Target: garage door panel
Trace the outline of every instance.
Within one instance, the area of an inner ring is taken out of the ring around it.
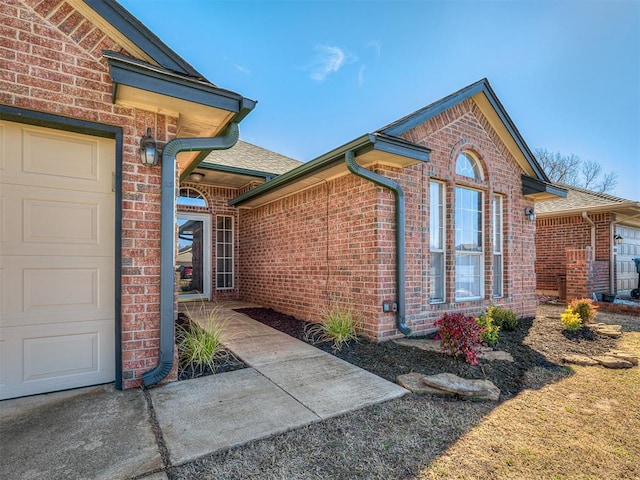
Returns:
[[[640,257],[640,228],[628,227],[630,226],[616,225],[616,234],[620,235],[623,239],[621,244],[616,246],[616,263],[617,285],[617,293],[620,295],[629,295],[632,289],[638,288],[638,276],[633,259]]]
[[[16,185],[7,185],[3,190],[5,208],[1,220],[0,231],[4,231],[3,255],[67,255],[71,256],[104,254],[106,249],[113,252],[114,245],[113,224],[114,214],[113,195],[101,193],[83,193],[79,196],[77,192],[37,187],[26,188]]]
[[[23,154],[22,171],[26,173],[50,175],[57,176],[69,179],[91,180],[97,182],[99,178],[98,171],[98,141],[85,137],[46,130],[27,128],[23,128]]]
[[[5,151],[5,167],[2,173],[3,183],[8,184],[38,186],[89,192],[111,192],[113,188],[113,141],[69,132],[56,131],[44,128],[8,123],[1,124],[5,129],[5,136],[0,149]]]
[[[116,144],[113,140],[8,122],[0,123],[0,399],[109,382],[115,378],[115,300],[114,255],[115,201],[112,185]]]
[[[6,126],[0,122],[0,172],[2,174],[5,169],[7,150],[6,132],[7,130]]]
[[[6,203],[4,195],[0,193],[0,248],[4,250],[6,243],[7,221],[7,216],[5,207]]]
[[[36,335],[31,327],[13,327],[1,329],[4,341],[0,343],[0,354],[3,361],[0,370],[0,379],[2,387],[2,398],[9,398],[48,391],[84,386],[88,384],[104,383],[112,381],[115,374],[113,347],[114,337],[112,320],[105,320],[101,322],[83,322],[71,325],[48,325],[40,327]],[[7,365],[21,365],[21,368],[6,369]]]
[[[75,202],[67,202],[26,198],[23,204],[24,219],[23,224],[23,237],[25,242],[51,243],[62,244],[89,244],[94,245],[98,244],[98,217],[99,205],[95,204]]]
[[[86,320],[101,320],[114,317],[114,279],[113,258],[82,257],[75,260],[71,267],[65,257],[9,257],[3,259],[4,264],[0,268],[5,273],[5,278],[12,278],[11,282],[3,282],[5,295],[4,311],[0,317],[0,326],[40,325],[48,323],[68,323]]]

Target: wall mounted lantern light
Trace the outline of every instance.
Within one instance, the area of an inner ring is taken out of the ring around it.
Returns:
[[[533,207],[526,207],[524,213],[526,214],[525,215],[529,221],[535,221],[536,219],[536,215],[534,210]]]
[[[615,234],[613,238],[616,245],[618,245],[622,243],[624,239],[621,235],[617,234]]]
[[[141,161],[143,165],[148,166],[155,166],[158,161],[158,154],[157,145],[155,139],[151,135],[151,129],[152,128],[148,127],[145,136],[141,138],[140,143],[140,148],[139,152]]]

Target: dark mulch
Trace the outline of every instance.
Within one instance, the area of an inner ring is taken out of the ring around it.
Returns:
[[[395,381],[399,375],[411,372],[430,374],[449,372],[465,378],[490,380],[501,390],[503,398],[509,398],[525,388],[536,387],[532,382],[532,374],[547,378],[558,378],[570,373],[562,364],[561,357],[567,353],[593,355],[606,352],[615,346],[615,340],[592,332],[586,329],[575,334],[567,335],[563,332],[560,320],[561,308],[541,306],[536,319],[530,318],[521,319],[515,331],[501,331],[499,341],[495,349],[510,352],[515,362],[481,360],[478,366],[472,366],[459,359],[435,352],[424,351],[414,347],[401,346],[392,341],[375,344],[365,339],[345,345],[338,351],[334,351],[330,343],[314,344],[321,349],[390,381]],[[304,341],[308,341],[303,334],[308,323],[266,308],[245,308],[238,311],[271,327]]]

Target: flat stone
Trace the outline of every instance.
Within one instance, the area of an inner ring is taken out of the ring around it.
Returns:
[[[627,361],[631,363],[635,366],[638,366],[639,362],[639,358],[638,355],[620,350],[611,350],[604,355],[609,356]]]
[[[499,400],[500,390],[491,382],[487,380],[471,380],[462,378],[450,373],[442,373],[440,374],[426,376],[423,381],[428,386],[450,392],[461,396],[465,398],[477,400],[488,400],[495,401]]]
[[[493,350],[489,351],[480,353],[480,358],[484,360],[491,361],[502,361],[515,362],[511,354],[507,352],[503,351],[496,351]]]
[[[594,366],[600,364],[597,361],[585,355],[573,354],[567,354],[562,357],[562,361],[566,363],[584,366]]]
[[[399,385],[415,394],[429,394],[447,396],[453,396],[454,394],[450,392],[428,386],[424,382],[426,375],[415,372],[409,373],[398,376],[396,380]]]
[[[591,329],[600,334],[614,338],[619,338],[622,334],[622,329],[621,325],[611,325],[599,323],[596,323],[589,326]]]
[[[393,340],[398,345],[414,347],[422,350],[442,353],[441,344],[440,340],[426,339],[418,339],[403,338],[399,339]]]
[[[605,355],[591,357],[601,365],[607,368],[616,369],[633,368],[633,363],[611,356]]]

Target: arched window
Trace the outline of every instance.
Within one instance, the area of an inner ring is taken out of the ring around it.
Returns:
[[[178,206],[183,206],[202,207],[206,208],[208,205],[206,200],[202,194],[198,191],[189,187],[185,187],[180,189],[179,197],[178,197],[176,202]]]
[[[469,152],[463,152],[458,155],[456,162],[456,174],[467,177],[477,180],[482,180],[483,178],[482,171],[478,161]]]

